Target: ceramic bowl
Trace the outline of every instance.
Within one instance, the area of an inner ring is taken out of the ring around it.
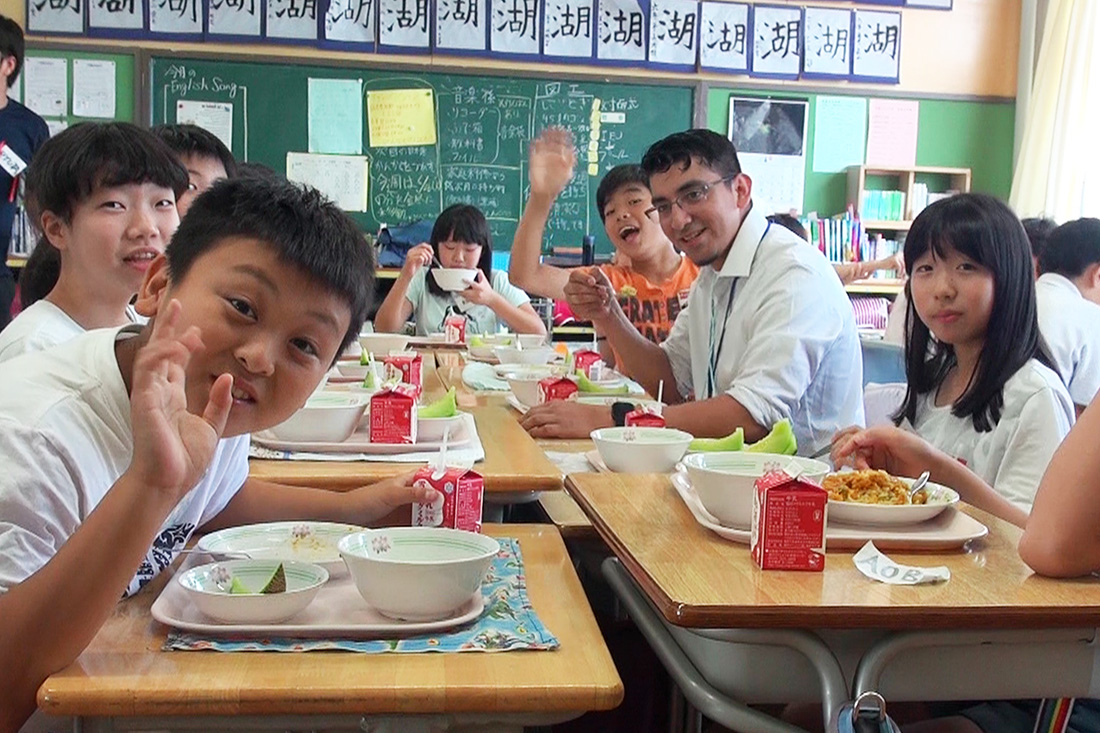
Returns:
[[[590,435],[603,461],[611,471],[623,473],[668,473],[674,470],[677,463],[684,455],[694,436],[686,432],[670,428],[642,427],[616,427],[594,430]]]
[[[359,592],[367,603],[382,614],[399,620],[426,621],[446,618],[478,592],[486,572],[500,548],[496,540],[483,535],[459,530],[425,527],[391,527],[348,535],[339,542],[339,549]]]
[[[959,494],[954,490],[933,482],[927,482],[925,490],[928,496],[926,504],[890,505],[857,503],[859,502],[828,500],[828,521],[849,524],[877,526],[889,526],[914,524],[929,520],[937,516],[949,507],[957,504],[960,499]],[[903,482],[911,485],[915,479],[900,477]]]
[[[452,268],[432,268],[430,272],[441,289],[452,292],[460,292],[469,288],[471,282],[476,281],[478,270],[474,269]]]
[[[535,334],[520,334],[516,336],[522,349],[533,349],[545,345],[547,340],[545,335]]]
[[[367,406],[365,400],[360,396],[353,394],[344,394],[328,391],[310,397],[305,405],[284,422],[271,428],[270,432],[279,440],[289,442],[341,442],[347,439],[355,430]]]
[[[538,385],[541,380],[547,378],[550,374],[540,374],[509,372],[505,372],[504,378],[518,401],[526,407],[532,407],[538,404]]]
[[[687,455],[683,461],[690,480],[704,507],[722,524],[732,528],[747,529],[751,524],[754,481],[769,470],[786,468],[793,462],[802,468],[802,475],[818,483],[830,470],[829,464],[808,458],[762,453],[740,452],[706,452]]]
[[[382,333],[361,333],[358,338],[361,349],[373,354],[378,358],[388,355],[392,351],[403,351],[407,349],[410,338],[402,334]]]
[[[449,428],[449,438],[452,442],[456,439],[464,419],[465,413],[461,412],[452,417],[427,418],[418,416],[417,435],[417,442],[441,442],[445,433]]]
[[[557,356],[557,352],[552,348],[543,346],[534,348],[518,348],[506,346],[501,346],[493,348],[493,353],[499,360],[502,365],[509,364],[518,364],[537,365],[548,364]]]
[[[332,579],[346,574],[346,568],[338,549],[338,542],[342,537],[355,532],[362,531],[363,527],[349,524],[309,521],[283,521],[236,526],[202,535],[196,546],[200,551],[208,553],[215,559],[228,560],[240,558],[239,552],[254,560],[269,560],[289,562],[313,563],[325,569]]]
[[[329,576],[328,571],[316,564],[300,562],[283,562],[287,585],[286,593],[259,594],[279,565],[279,560],[242,559],[225,561],[196,567],[177,575],[176,580],[186,593],[188,597],[203,614],[221,622],[235,624],[269,624],[284,621],[303,611],[312,601]],[[236,578],[251,592],[246,594],[229,594],[230,578]]]

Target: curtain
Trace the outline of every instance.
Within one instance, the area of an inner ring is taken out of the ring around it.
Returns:
[[[1049,0],[1031,93],[1027,102],[1026,119],[1009,201],[1020,217],[1046,216],[1061,222],[1087,215],[1100,216],[1100,54],[1100,0]]]

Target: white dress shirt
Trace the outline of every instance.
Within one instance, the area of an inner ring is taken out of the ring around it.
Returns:
[[[1060,375],[1067,386],[1074,403],[1086,407],[1100,389],[1100,306],[1084,298],[1075,284],[1064,276],[1053,273],[1045,273],[1036,282],[1039,327]]]
[[[680,394],[701,400],[727,393],[743,406],[758,424],[768,428],[783,418],[790,418],[800,454],[807,455],[828,444],[838,429],[863,424],[862,369],[860,349],[852,307],[832,267],[820,252],[781,226],[771,226],[755,206],[746,215],[721,270],[703,267],[692,289],[686,309],[678,317],[668,339],[661,345],[668,357]]]

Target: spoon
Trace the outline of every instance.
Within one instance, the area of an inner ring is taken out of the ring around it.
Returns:
[[[195,548],[183,549],[177,551],[178,555],[191,554],[218,556],[222,556],[228,559],[252,559],[251,555],[243,551],[224,551],[220,550],[216,551],[206,550]]]
[[[930,477],[930,472],[926,470],[918,476],[917,480],[914,480],[909,489],[909,493],[908,495],[910,505],[914,497],[917,493],[923,490]]]

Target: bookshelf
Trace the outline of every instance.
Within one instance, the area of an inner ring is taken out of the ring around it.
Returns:
[[[847,204],[860,216],[865,232],[903,232],[908,230],[914,217],[914,192],[919,190],[919,186],[926,186],[930,195],[952,192],[969,192],[971,187],[971,170],[967,168],[924,166],[896,168],[860,165],[847,168],[848,188]],[[900,192],[904,198],[897,218],[868,218],[864,216],[865,194],[870,191],[891,191]],[[881,179],[887,187],[869,186],[877,179]]]
[[[904,285],[904,280],[900,279],[872,279],[859,280],[851,283],[845,286],[846,292],[850,295],[872,295],[895,296],[902,292]]]

